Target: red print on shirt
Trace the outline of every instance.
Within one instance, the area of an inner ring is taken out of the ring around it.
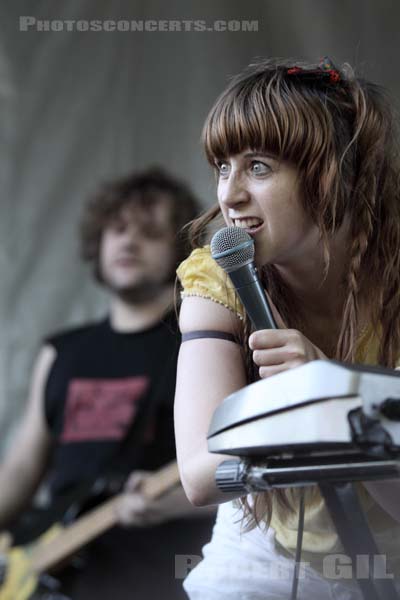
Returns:
[[[123,438],[129,426],[135,417],[138,407],[138,403],[149,388],[149,379],[143,376],[109,380],[101,379],[73,379],[69,385],[65,407],[64,422],[64,428],[61,438],[62,442],[74,442],[100,440],[119,440]]]

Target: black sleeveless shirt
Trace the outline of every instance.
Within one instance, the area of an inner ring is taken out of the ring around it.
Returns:
[[[45,391],[45,417],[56,442],[50,473],[50,482],[53,498],[83,481],[102,476],[110,464],[123,476],[135,469],[153,470],[175,458],[173,419],[173,402],[175,386],[176,365],[180,336],[174,314],[170,313],[159,323],[142,331],[131,333],[121,333],[112,329],[109,319],[53,335],[44,340],[55,348],[57,355],[49,375]],[[112,459],[117,456],[118,469]],[[150,407],[151,418],[147,415]]]

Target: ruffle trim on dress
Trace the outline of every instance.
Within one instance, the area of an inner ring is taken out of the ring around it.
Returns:
[[[212,296],[201,293],[193,292],[189,292],[181,291],[181,297],[182,299],[186,297],[198,297],[211,300],[216,303],[221,305],[228,309],[229,311],[234,313],[241,321],[243,321],[243,317],[240,313],[236,312],[233,308]]]

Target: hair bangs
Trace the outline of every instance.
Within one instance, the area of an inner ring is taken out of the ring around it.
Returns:
[[[325,106],[325,99],[319,90],[299,90],[296,81],[288,81],[282,70],[276,69],[272,72],[262,73],[233,81],[224,94],[221,95],[208,115],[203,131],[203,139],[207,158],[210,164],[215,166],[215,161],[240,153],[247,149],[274,155],[279,159],[292,162],[300,167],[304,166],[305,160],[317,160],[332,138],[333,132],[329,122],[330,118]]]
[[[227,158],[229,156],[238,154],[249,148],[253,150],[271,153],[275,155],[281,155],[281,135],[275,115],[271,115],[259,86],[248,86],[242,88],[238,94],[235,87],[230,88],[227,93],[220,97],[208,115],[203,131],[203,137],[206,155],[210,164],[214,166],[215,160]]]

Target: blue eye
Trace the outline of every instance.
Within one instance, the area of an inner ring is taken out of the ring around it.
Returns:
[[[217,162],[216,165],[218,172],[221,177],[224,177],[228,175],[229,171],[229,165],[227,162],[219,161],[221,162]]]
[[[259,161],[253,161],[251,164],[251,168],[252,172],[256,175],[263,175],[267,174],[270,170],[269,166]]]

